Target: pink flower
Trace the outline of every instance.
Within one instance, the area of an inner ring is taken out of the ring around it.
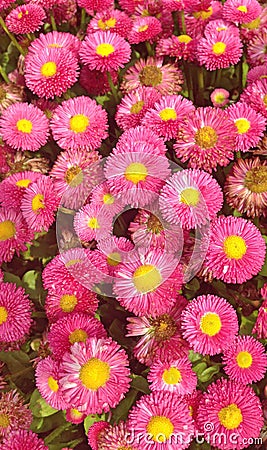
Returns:
[[[218,37],[212,33],[208,37],[200,39],[197,50],[197,57],[200,64],[205,66],[207,70],[213,70],[225,68],[229,67],[230,65],[237,64],[240,59],[242,55],[242,43],[239,37],[233,35],[229,32],[226,31]]]
[[[38,172],[28,171],[22,172],[17,172],[9,176],[2,181],[0,185],[0,201],[2,206],[8,208],[11,204],[14,209],[19,210],[21,206],[21,202],[26,189],[33,183],[38,179],[45,176]]]
[[[7,438],[3,442],[1,446],[1,450],[14,450],[21,449],[42,450],[49,450],[49,448],[45,445],[43,440],[39,438],[36,434],[29,430],[18,430],[20,431],[15,431],[9,434]]]
[[[10,433],[19,430],[28,430],[31,424],[33,418],[31,411],[25,403],[24,398],[15,390],[11,390],[7,392],[3,392],[2,389],[5,386],[1,386],[0,401],[0,415],[1,419],[0,432],[0,438],[8,437]]]
[[[111,33],[115,33],[123,38],[127,38],[132,28],[133,22],[131,18],[124,12],[116,9],[110,9],[103,12],[98,13],[91,19],[87,28],[87,34],[101,30],[106,31],[110,31]]]
[[[41,33],[40,36],[32,41],[29,47],[28,52],[34,54],[42,52],[46,49],[52,48],[65,49],[72,52],[75,57],[78,57],[78,53],[81,45],[81,41],[74,35],[70,33],[64,32],[53,31],[45,34]]]
[[[42,397],[46,400],[47,403],[55,409],[62,410],[66,409],[67,405],[63,398],[60,386],[59,385],[59,362],[54,360],[50,355],[38,362],[36,370],[36,385],[40,392]]]
[[[141,42],[148,41],[153,42],[156,38],[162,31],[161,22],[156,17],[149,16],[145,17],[138,17],[134,19],[131,31],[129,32],[128,37],[127,35],[130,44],[137,44]]]
[[[144,126],[136,126],[125,131],[119,138],[115,149],[113,150],[114,154],[131,152],[138,151],[138,144],[144,144],[148,148],[155,154],[164,156],[167,151],[167,148],[162,138],[159,137],[157,133],[148,128]]]
[[[228,91],[222,88],[217,88],[211,93],[210,98],[213,104],[213,106],[222,108],[223,107],[229,103],[229,95],[230,95]]]
[[[223,6],[222,14],[224,18],[232,22],[237,23],[246,24],[251,22],[258,18],[259,15],[261,14],[262,8],[260,4],[257,0],[227,0]]]
[[[40,27],[44,24],[44,20],[46,16],[44,9],[40,5],[34,4],[29,4],[27,5],[22,5],[17,7],[10,12],[6,18],[6,24],[8,28],[12,33],[19,34],[29,33],[34,32],[40,29]]]
[[[94,240],[100,240],[108,238],[112,232],[113,218],[111,214],[104,208],[99,205],[93,204],[87,204],[79,210],[76,214],[74,218],[74,228],[80,240],[84,242],[88,242]]]

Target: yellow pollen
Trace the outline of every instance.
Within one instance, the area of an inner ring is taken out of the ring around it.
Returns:
[[[69,337],[69,341],[72,345],[73,344],[76,342],[85,342],[87,340],[88,336],[86,332],[84,330],[80,329],[77,329],[70,333]]]
[[[217,142],[218,137],[216,132],[212,127],[208,126],[204,126],[197,131],[194,137],[195,141],[196,144],[200,147],[204,149],[208,149],[214,147],[214,146]]]
[[[48,44],[47,47],[50,48],[61,48],[64,46],[57,43],[51,43],[53,44]]]
[[[150,434],[152,439],[156,442],[164,442],[169,439],[169,438],[172,434],[174,430],[174,426],[170,419],[168,417],[162,416],[153,416],[149,421],[146,427],[146,431]]]
[[[0,413],[0,428],[6,428],[10,425],[10,421],[8,415],[4,413]]]
[[[22,179],[18,181],[17,180],[16,185],[19,187],[26,188],[30,185],[32,181],[28,179]]]
[[[50,389],[54,392],[57,392],[59,388],[59,386],[57,380],[56,380],[51,376],[49,376],[48,381],[48,385]]]
[[[267,106],[267,94],[265,94],[263,98],[263,102],[265,106],[266,108]]]
[[[73,259],[69,260],[69,261],[65,263],[65,266],[66,268],[74,265],[78,263],[80,263],[83,261],[79,259]]]
[[[115,18],[111,18],[109,19],[104,21],[103,22],[101,18],[98,22],[98,27],[103,30],[108,30],[106,29],[114,28],[116,24],[116,20]]]
[[[255,167],[249,170],[248,171],[245,176],[244,185],[252,192],[258,193],[262,193],[267,191],[267,166],[261,166],[259,167]]]
[[[214,98],[215,98],[215,102],[219,104],[223,103],[225,100],[225,96],[223,94],[219,93],[217,94],[216,94]]]
[[[138,29],[138,32],[143,32],[147,30],[148,29],[148,25],[147,24],[142,26],[141,25]]]
[[[231,430],[238,428],[241,423],[242,423],[243,419],[241,411],[235,403],[233,403],[228,406],[221,409],[218,414],[219,422],[220,420],[221,425],[225,427],[226,429]]]
[[[190,416],[193,416],[193,412],[194,412],[193,408],[190,404],[189,406],[189,412]]]
[[[201,318],[200,323],[200,328],[203,333],[209,336],[214,336],[220,332],[221,328],[221,321],[219,315],[215,313],[209,312],[204,314]]]
[[[7,220],[0,223],[0,241],[4,241],[9,239],[15,236],[16,232],[16,229],[14,223],[11,221]]]
[[[64,313],[65,312],[68,313],[73,311],[78,302],[77,298],[75,295],[71,295],[65,294],[61,297],[60,302],[60,307]]]
[[[109,193],[105,194],[103,196],[103,203],[106,204],[110,205],[114,203],[115,199],[114,196]]]
[[[81,418],[83,415],[83,413],[82,413],[76,409],[75,408],[71,408],[70,413],[70,414],[76,418]]]
[[[180,201],[185,204],[189,206],[197,206],[199,202],[200,196],[200,194],[198,190],[194,188],[187,188],[183,190],[180,195]]]
[[[44,200],[44,196],[41,194],[37,194],[33,197],[32,202],[32,209],[35,213],[36,212],[40,210],[45,208]]]
[[[259,17],[254,20],[248,23],[245,23],[241,25],[243,27],[249,29],[255,29],[259,28],[260,24],[261,24],[261,20],[260,17]]]
[[[132,106],[130,110],[130,113],[133,114],[137,114],[142,111],[142,109],[144,105],[144,101],[140,100],[141,101],[138,101],[134,104]]]
[[[108,57],[110,54],[114,53],[115,49],[112,44],[106,43],[101,43],[103,44],[99,44],[96,48],[96,53],[100,56],[104,57]]]
[[[144,164],[140,163],[132,163],[130,164],[129,164],[125,171],[125,176],[126,180],[130,181],[135,184],[137,184],[141,181],[144,181],[146,178],[148,173],[146,168]]]
[[[177,36],[178,41],[182,43],[186,43],[186,44],[190,42],[191,40],[192,42],[192,38],[190,36],[186,35],[181,35]]]
[[[226,48],[226,44],[222,42],[215,42],[217,43],[213,44],[212,48],[213,52],[217,55],[220,55],[224,53]]]
[[[156,66],[148,65],[141,70],[139,77],[140,83],[145,86],[150,86],[154,87],[158,85],[162,82],[163,76],[160,68]]]
[[[69,125],[70,125],[70,129],[75,133],[81,133],[85,132],[89,124],[89,118],[81,113],[70,118]]]
[[[0,325],[1,325],[6,322],[8,317],[8,313],[6,308],[2,306],[0,306]]]
[[[41,73],[44,77],[48,78],[54,76],[57,72],[57,66],[55,62],[51,61],[50,61],[46,63],[41,67]]]
[[[226,31],[228,28],[225,26],[221,27],[217,27],[216,30],[216,31],[220,31],[218,32],[222,31]]]
[[[19,20],[20,19],[23,17],[23,13],[21,12],[19,12],[17,16]]]
[[[237,10],[244,13],[248,13],[246,12],[248,11],[246,6],[244,5],[239,5],[241,6],[237,7]]]
[[[162,376],[162,380],[167,384],[170,385],[174,385],[180,383],[182,379],[181,373],[178,369],[174,367],[170,367],[169,369],[165,369]]]
[[[66,172],[65,173],[64,180],[65,180],[67,184],[71,185],[71,187],[76,187],[82,183],[83,181],[83,173],[81,168],[77,166],[73,166],[69,168],[68,168]]]
[[[237,119],[235,122],[236,127],[239,134],[243,134],[247,132],[250,128],[250,121],[249,121],[245,118],[240,118],[241,119]]]
[[[250,353],[246,351],[242,351],[240,352],[239,352],[236,358],[237,363],[240,368],[244,368],[245,369],[250,367],[251,366],[253,361],[252,357]]]
[[[193,15],[195,18],[205,20],[207,19],[212,15],[213,11],[212,7],[210,6],[205,12],[205,10],[194,12]]]
[[[94,218],[90,218],[87,223],[88,227],[92,229],[99,229],[100,227],[99,223],[98,222],[97,218],[93,217]]]
[[[160,284],[162,280],[161,274],[160,273],[158,269],[153,265],[152,265],[146,264],[148,265],[142,265],[138,267],[135,271],[133,275],[133,281],[134,285],[138,292],[142,293],[146,293],[155,291]]]
[[[106,384],[110,377],[110,366],[105,362],[97,358],[91,358],[88,362],[83,365],[80,371],[79,377],[83,385],[88,389],[96,391],[102,387]]]
[[[172,108],[165,108],[159,113],[160,117],[163,121],[176,120],[177,116],[176,111]]]
[[[117,266],[121,261],[121,256],[118,252],[114,252],[110,254],[109,254],[107,258],[107,263],[111,266]]]
[[[167,314],[164,314],[155,319],[150,319],[150,324],[153,331],[153,333],[157,342],[160,342],[168,340],[175,334],[177,330],[177,326],[174,320],[171,316]]]
[[[224,241],[223,245],[223,249],[226,255],[229,259],[233,259],[238,260],[240,259],[246,254],[247,248],[245,241],[242,237],[234,235],[232,235],[227,237]]]
[[[16,124],[17,130],[23,133],[30,134],[33,126],[31,121],[26,119],[20,119]]]

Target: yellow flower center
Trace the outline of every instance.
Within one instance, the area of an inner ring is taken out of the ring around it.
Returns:
[[[103,30],[108,30],[106,29],[114,28],[116,24],[116,19],[114,18],[109,18],[108,20],[102,21],[102,19],[101,18],[98,22],[98,27]]]
[[[213,11],[212,7],[211,6],[205,11],[206,10],[198,11],[194,12],[193,15],[195,18],[205,20],[207,19],[212,15]]]
[[[74,133],[84,133],[86,130],[89,124],[89,118],[86,116],[82,114],[78,114],[72,117],[71,117],[69,122],[70,128]]]
[[[92,229],[99,229],[100,227],[99,223],[98,222],[97,218],[93,217],[89,219],[87,223],[88,227]]]
[[[36,212],[40,210],[45,208],[44,200],[44,196],[41,194],[37,194],[33,197],[32,202],[32,209],[35,213]]]
[[[236,358],[237,363],[240,368],[249,368],[252,364],[253,361],[252,356],[249,352],[245,351],[240,351],[242,352],[239,352]]]
[[[76,409],[75,408],[71,408],[70,412],[71,416],[76,417],[74,418],[80,419],[83,415],[83,413],[82,413]]]
[[[19,187],[26,188],[31,184],[31,180],[27,179],[22,179],[18,181],[17,180],[16,185]]]
[[[261,24],[261,20],[260,17],[259,17],[254,20],[248,23],[246,23],[242,24],[242,27],[249,29],[255,29],[259,28],[260,24]]]
[[[204,149],[208,149],[214,147],[214,146],[217,142],[218,137],[216,132],[212,127],[208,126],[204,126],[197,131],[194,137],[195,141],[196,144],[200,147]]]
[[[150,291],[155,291],[160,284],[162,280],[161,274],[160,273],[158,269],[153,265],[145,264],[146,265],[142,265],[136,269],[133,275],[133,281],[134,285],[138,292],[143,293],[152,292]]]
[[[247,132],[250,128],[250,121],[249,121],[245,118],[240,118],[235,121],[235,124],[237,128],[237,130],[239,134],[243,134]]]
[[[7,321],[8,316],[8,312],[6,308],[2,306],[0,306],[0,325],[1,325]]]
[[[217,31],[226,31],[228,28],[225,26],[221,27],[217,27],[216,30]]]
[[[216,103],[220,104],[224,102],[225,100],[225,96],[221,93],[217,93],[219,94],[216,94],[214,98]]]
[[[68,313],[73,311],[78,302],[77,298],[75,295],[71,295],[65,294],[61,297],[60,302],[60,307],[64,313],[65,312]]]
[[[177,36],[178,41],[182,43],[188,43],[193,40],[192,39],[190,36],[186,35],[181,35]]]
[[[226,48],[226,44],[222,42],[215,42],[217,43],[213,44],[212,48],[213,52],[217,55],[220,55],[224,53]]]
[[[57,392],[59,388],[59,386],[57,380],[56,380],[51,376],[49,376],[48,381],[48,385],[50,389],[54,392]]]
[[[101,387],[105,386],[110,377],[110,366],[105,362],[97,358],[91,358],[88,362],[84,364],[80,370],[79,377],[84,386],[88,389],[96,391]]]
[[[149,421],[146,427],[146,431],[151,435],[152,439],[156,442],[165,442],[172,434],[174,430],[174,426],[170,419],[168,417],[162,416],[153,416]]]
[[[8,415],[4,413],[0,413],[0,427],[2,428],[6,428],[10,425],[10,421]]]
[[[121,261],[121,256],[118,252],[114,252],[110,254],[109,254],[107,258],[107,263],[111,266],[117,266]]]
[[[159,113],[160,117],[163,121],[176,120],[177,116],[176,111],[172,108],[165,108]]]
[[[126,180],[130,181],[135,184],[137,184],[141,181],[144,181],[146,178],[148,173],[146,168],[144,164],[140,163],[132,163],[130,164],[129,164],[125,171],[125,176]]]
[[[112,44],[106,43],[101,43],[103,44],[99,44],[96,49],[96,52],[99,56],[106,57],[113,53],[114,53],[115,49]]]
[[[267,106],[267,94],[265,94],[263,98],[263,101],[266,108]]]
[[[132,105],[131,110],[130,108],[130,113],[133,114],[138,114],[142,109],[144,105],[144,101],[141,100]]]
[[[33,125],[31,121],[26,119],[19,119],[16,124],[17,130],[23,133],[30,134],[32,130]]]
[[[114,203],[115,199],[114,200],[114,196],[109,193],[107,193],[103,195],[103,203],[106,204],[110,205]]]
[[[263,166],[259,167],[256,167],[248,171],[245,176],[244,185],[252,192],[258,193],[262,193],[267,191],[267,166]]]
[[[169,385],[174,385],[180,383],[182,379],[181,373],[178,369],[174,367],[170,367],[169,369],[165,369],[163,373],[162,378],[165,383]]]
[[[16,230],[15,226],[13,222],[9,220],[8,220],[0,223],[0,241],[4,241],[9,239],[15,236],[16,232]]]
[[[148,29],[148,25],[146,24],[142,26],[141,25],[138,29],[138,32],[143,32],[147,30]]]
[[[167,314],[164,314],[155,319],[150,319],[150,324],[153,331],[153,333],[157,342],[161,342],[169,339],[175,334],[177,330],[177,326],[174,320],[171,316]]]
[[[228,236],[224,241],[223,245],[223,249],[226,255],[229,259],[233,259],[238,260],[240,259],[246,254],[247,248],[245,240],[241,237],[240,236],[232,235],[233,236]]]
[[[42,65],[41,70],[41,74],[45,77],[47,78],[52,77],[57,73],[57,66],[55,62],[51,61],[48,62]]]
[[[241,5],[237,7],[237,10],[244,13],[248,13],[246,12],[248,11],[246,6],[245,5]]]
[[[223,426],[227,429],[230,430],[236,429],[241,423],[243,419],[241,411],[235,403],[233,403],[228,406],[221,409],[218,414],[218,417],[221,424]]]
[[[66,267],[70,267],[78,263],[79,263],[83,262],[79,259],[72,259],[70,260],[65,263],[65,267],[68,268]]]
[[[81,329],[77,329],[70,333],[69,337],[69,341],[72,345],[73,344],[76,342],[84,342],[87,340],[88,336],[86,332],[87,331],[85,331]]]
[[[65,180],[67,184],[71,185],[71,187],[75,187],[79,185],[83,182],[83,174],[82,169],[78,166],[74,166],[67,169],[67,171],[65,173],[64,180]]]
[[[203,333],[208,335],[209,336],[214,336],[220,332],[221,328],[221,320],[218,314],[212,312],[208,312],[201,317],[200,324],[200,328]]]
[[[143,68],[140,73],[139,76],[140,83],[145,86],[150,86],[154,87],[158,85],[162,82],[163,76],[160,68],[156,66],[148,65]]]
[[[180,195],[180,201],[185,204],[189,206],[197,206],[199,202],[200,196],[200,194],[198,190],[194,188],[187,188],[183,190]]]
[[[63,45],[61,45],[57,43],[51,43],[53,44],[48,44],[47,47],[50,48],[63,48]]]

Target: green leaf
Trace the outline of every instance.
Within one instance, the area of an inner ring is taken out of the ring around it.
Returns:
[[[105,413],[101,414],[103,415],[92,414],[87,416],[84,420],[84,427],[86,435],[88,434],[88,431],[91,426],[96,422],[103,421],[105,420]]]
[[[139,375],[133,375],[133,378],[131,383],[131,387],[136,390],[145,394],[150,394],[150,390],[148,382],[145,378]]]
[[[210,381],[215,374],[219,373],[220,369],[220,367],[219,365],[216,365],[209,367],[201,372],[202,373],[198,373],[198,378],[200,382],[206,382]]]
[[[129,411],[136,399],[136,397],[138,393],[136,390],[131,388],[124,398],[115,409],[112,410],[112,421],[116,423],[117,423],[121,420],[126,420],[128,416]]]
[[[189,353],[189,360],[193,363],[197,362],[198,361],[202,360],[203,357],[204,356],[199,353],[197,353],[192,350],[190,350]]]
[[[30,403],[30,408],[32,412],[35,417],[47,417],[52,415],[58,412],[58,410],[51,407],[41,396],[38,390],[36,389],[35,389],[31,396]]]
[[[7,282],[14,283],[18,286],[22,286],[23,283],[22,283],[21,279],[17,276],[9,272],[4,272],[4,282]]]
[[[198,378],[200,374],[207,368],[207,364],[205,362],[201,362],[199,363],[194,366],[193,365],[193,370],[198,376]]]
[[[10,352],[0,352],[0,361],[1,361],[5,362],[10,372],[11,372],[13,376],[20,372],[32,367],[31,365],[29,356],[25,353],[21,351],[14,351]]]

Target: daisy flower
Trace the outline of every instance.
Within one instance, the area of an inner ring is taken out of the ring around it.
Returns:
[[[101,437],[105,437],[107,431],[111,429],[111,426],[109,422],[103,421],[99,421],[93,423],[88,430],[87,436],[88,438],[88,443],[92,449],[93,450],[99,450],[99,442],[101,438]]]
[[[227,202],[232,208],[237,209],[240,213],[245,214],[249,217],[258,217],[267,215],[267,162],[257,157],[252,159],[238,159],[232,168],[226,179],[224,187]]]
[[[183,74],[176,64],[169,63],[167,64],[163,64],[163,58],[148,57],[146,60],[142,59],[138,60],[135,65],[129,68],[125,74],[122,83],[120,87],[123,92],[128,92],[141,86],[148,86],[153,87],[159,91],[163,95],[169,95],[176,94],[182,90],[183,78]]]
[[[262,65],[267,63],[267,58],[265,52],[265,50],[267,42],[267,34],[266,29],[264,26],[263,29],[260,29],[256,36],[248,42],[247,49],[248,61],[251,67],[252,66],[256,71],[257,67],[257,66]],[[247,82],[249,82],[248,79]]]
[[[114,151],[106,160],[104,170],[110,190],[111,194],[116,196],[124,201],[124,204],[129,204],[133,207],[143,207],[154,200],[170,174],[169,163],[165,156],[159,156],[155,154],[143,144],[136,144],[135,152],[123,153],[116,154]]]
[[[236,150],[247,151],[252,147],[256,147],[263,135],[266,127],[266,120],[261,114],[256,112],[252,107],[244,103],[238,103],[231,105],[226,111],[230,120],[234,123],[237,129],[236,144]]]
[[[34,4],[30,4],[26,5],[22,5],[17,7],[11,11],[8,15],[5,20],[7,27],[10,32],[17,34],[21,34],[34,32],[40,29],[40,28],[44,23],[46,16],[44,9],[40,5]]]
[[[120,8],[126,12],[129,16],[131,16],[135,13],[138,6],[142,6],[144,2],[142,1],[144,0],[119,0],[119,4]]]
[[[14,209],[20,209],[22,199],[26,189],[33,183],[38,179],[45,176],[37,172],[27,171],[22,172],[17,172],[4,179],[0,184],[0,200],[2,207],[9,208],[11,203]]]
[[[248,72],[247,75],[247,85],[249,85],[255,82],[256,81],[266,78],[267,78],[267,63],[251,68]]]
[[[91,98],[84,96],[80,96],[65,101],[57,108],[51,121],[51,128],[53,137],[61,148],[65,149],[78,150],[82,149],[93,150],[100,146],[103,139],[107,137],[107,112]]]
[[[203,169],[208,172],[215,170],[217,165],[224,166],[228,165],[230,160],[234,158],[233,150],[237,133],[235,125],[231,122],[225,111],[220,110],[209,107],[200,107],[187,116],[187,120],[180,128],[174,147],[177,156],[183,162],[188,161],[188,167]]]
[[[0,83],[0,113],[2,114],[4,110],[14,103],[21,102],[23,101],[25,97],[24,88],[20,86],[18,86],[13,83],[5,84],[7,83]]]
[[[189,2],[185,2],[190,4],[189,9],[191,10],[191,13],[185,15],[185,24],[187,32],[192,38],[198,39],[203,36],[204,31],[207,24],[213,20],[221,19],[222,4],[218,1],[213,1],[209,2],[210,6],[204,6],[202,2],[198,2],[197,6],[193,7],[194,3],[191,4],[191,0]]]
[[[110,91],[110,86],[108,81],[107,72],[102,72],[99,70],[91,70],[86,66],[82,66],[80,74],[79,82],[81,86],[85,89],[90,96],[94,96],[103,95]],[[115,71],[110,71],[111,78],[114,85],[118,84],[118,73]]]
[[[74,35],[70,33],[64,32],[53,31],[46,34],[41,33],[39,37],[32,41],[29,47],[28,52],[34,54],[42,52],[46,49],[53,48],[64,49],[72,52],[75,57],[78,57],[79,50],[81,45],[81,41]]]
[[[59,200],[55,192],[52,180],[48,177],[43,177],[38,179],[27,188],[21,202],[21,207],[22,213],[30,229],[36,232],[47,231],[54,221],[55,219],[55,213],[58,206]]]
[[[144,17],[138,17],[134,19],[133,23],[132,28],[127,37],[130,44],[137,44],[146,41],[153,42],[156,38],[162,31],[161,22],[155,17],[149,16]]]
[[[37,434],[34,433],[30,430],[19,430],[11,433],[6,438],[1,445],[1,450],[14,450],[21,449],[42,450],[49,450],[42,439],[38,438]]]
[[[73,52],[66,48],[46,47],[36,53],[34,49],[28,53],[25,59],[25,81],[28,88],[39,97],[52,98],[56,96],[60,96],[68,90],[78,79],[79,70],[78,59],[74,56]]]
[[[47,9],[51,9],[53,5],[59,1],[57,0],[27,0],[24,2],[28,3],[32,3],[37,4]]]
[[[31,104],[25,103],[15,103],[5,109],[0,119],[0,132],[4,141],[13,148],[24,151],[36,151],[46,144],[48,138],[49,128],[49,123],[47,118],[41,110]]]
[[[87,34],[101,30],[106,31],[110,31],[111,33],[115,33],[120,36],[124,38],[128,38],[128,36],[132,28],[133,20],[124,12],[116,9],[113,9],[102,12],[103,13],[98,13],[91,19],[87,28]]]
[[[99,240],[108,238],[112,232],[113,218],[107,210],[99,205],[93,204],[87,204],[78,211],[75,216],[73,222],[75,231],[81,241],[88,242],[94,239]]]
[[[67,405],[64,400],[62,396],[61,388],[59,385],[59,370],[60,366],[59,362],[54,360],[51,356],[45,358],[40,360],[37,365],[35,374],[36,380],[36,385],[41,395],[46,401],[49,405],[56,409],[61,410],[66,409]]]
[[[229,32],[220,33],[220,37],[218,37],[212,33],[207,37],[200,39],[197,49],[197,58],[200,65],[204,65],[206,69],[212,71],[218,69],[226,68],[232,65],[237,64],[240,59],[242,55],[242,43],[239,37],[233,35]]]
[[[225,19],[238,24],[249,23],[255,20],[262,12],[262,8],[260,4],[257,0],[228,0],[223,4],[222,14]]]
[[[31,306],[28,295],[26,295],[25,291],[22,287],[18,287],[13,283],[0,283],[1,287],[0,294],[0,340],[4,342],[13,342],[22,338],[29,333],[32,321],[31,318]]]
[[[14,210],[16,209],[0,208],[0,262],[7,262],[11,261],[15,253],[19,256],[19,252],[27,250],[26,242],[31,242],[35,234],[30,230],[28,228],[20,211]]]
[[[214,277],[222,280],[227,283],[242,283],[250,279],[260,271],[264,263],[266,248],[266,244],[257,227],[251,222],[239,217],[227,216],[228,217],[220,216],[212,222],[208,252],[206,256],[206,265],[212,272]]]
[[[139,316],[146,315],[150,315],[154,317],[165,312],[167,307],[169,308],[174,305],[177,293],[181,288],[183,281],[183,276],[180,267],[173,254],[167,254],[154,250],[144,256],[135,256],[133,261],[123,265],[116,273],[117,277],[113,288],[119,302],[123,307]]]
[[[261,343],[251,336],[238,336],[234,342],[224,351],[223,360],[224,366],[225,364],[224,370],[228,376],[232,379],[242,383],[243,385],[246,384],[259,381],[264,377],[267,367],[267,358],[264,347]]]
[[[111,236],[113,237],[98,242],[97,246],[98,248],[106,258],[110,275],[113,276],[116,272],[121,266],[123,264],[132,259],[133,252],[134,246],[131,241],[130,241],[124,237]]]
[[[97,31],[86,36],[85,40],[82,42],[80,52],[79,52],[82,63],[89,67],[90,70],[99,70],[102,72],[113,70],[117,70],[129,62],[131,54],[131,48],[128,42],[123,38],[117,34],[109,31]]]
[[[211,93],[210,98],[212,103],[214,107],[218,107],[222,108],[225,106],[229,103],[229,99],[230,93],[226,90],[222,88],[217,88]]]
[[[155,89],[151,87],[140,86],[139,88],[130,92],[124,96],[118,106],[115,118],[118,125],[121,129],[126,130],[141,124],[142,119],[148,110],[153,107],[155,103],[161,98],[161,94]]]
[[[176,394],[169,392],[153,392],[152,394],[143,396],[129,412],[129,428],[134,430],[135,443],[139,450],[147,450],[174,449],[179,444],[179,448],[183,449],[187,448],[189,444],[188,440],[188,436],[193,436],[194,428],[192,418],[190,415],[188,406],[184,400]],[[173,441],[174,437],[178,438],[178,442]]]
[[[240,32],[238,27],[232,23],[227,21],[220,18],[220,19],[215,20],[211,20],[206,26],[204,30],[204,37],[208,38],[212,35],[216,35],[219,39],[220,36],[225,34],[225,32],[229,33],[232,35],[237,36],[238,39],[240,36]]]
[[[260,339],[267,339],[267,299],[265,299],[259,309],[257,317],[256,322],[252,331],[252,333],[256,334],[257,338]]]
[[[165,95],[164,97],[155,103],[155,105],[148,110],[144,117],[142,121],[142,125],[150,128],[165,139],[165,140],[169,140],[176,137],[178,130],[181,125],[185,120],[185,117],[195,109],[193,103],[180,95]]]
[[[70,23],[72,24],[76,22],[77,7],[77,3],[76,0],[60,0],[56,1],[52,8],[53,14],[55,18],[56,24],[60,25],[66,23]]]
[[[76,285],[75,287],[69,286],[62,287],[60,286],[56,286],[55,290],[51,290],[48,294],[46,298],[45,305],[45,309],[47,317],[50,322],[55,322],[62,317],[67,316],[73,312],[75,313],[79,313],[83,312],[89,314],[94,314],[98,306],[98,300],[95,293],[87,289],[80,285],[78,290]]]
[[[197,297],[185,308],[181,315],[183,336],[189,343],[193,350],[204,355],[213,355],[218,354],[225,350],[233,341],[238,331],[238,321],[236,313],[233,307],[223,298],[209,294]]]
[[[248,446],[250,438],[255,438],[259,436],[263,423],[262,409],[259,399],[251,387],[245,386],[241,383],[236,381],[221,378],[209,385],[200,400],[197,419],[199,430],[209,441],[211,445],[224,450],[231,450],[233,447],[232,437],[235,436],[234,441],[235,448],[239,450]],[[207,423],[212,424],[212,428],[206,426]],[[221,439],[223,435],[225,439]]]
[[[83,422],[86,417],[86,414],[82,413],[76,409],[74,408],[67,408],[66,411],[66,420],[76,425]],[[98,421],[97,423],[99,423]]]
[[[86,12],[90,15],[93,16],[95,12],[98,13],[98,12],[102,12],[109,9],[114,7],[114,5],[113,0],[77,0],[77,3],[80,8],[85,8]]]
[[[156,55],[160,57],[163,56],[168,56],[174,57],[179,60],[186,60],[193,61],[195,58],[196,49],[197,45],[197,40],[186,34],[182,34],[177,36],[173,35],[169,38],[160,40],[157,45],[156,51]]]
[[[223,205],[223,196],[222,191],[217,181],[210,175],[205,172],[198,169],[182,170],[172,175],[167,181],[161,192],[159,199],[159,203],[161,211],[165,220],[174,224],[179,225],[186,229],[195,228],[205,223],[207,219],[210,220],[214,218]]]
[[[99,339],[102,338],[106,338],[107,334],[103,326],[99,320],[88,314],[82,313],[74,313],[57,320],[58,321],[51,325],[50,330],[47,336],[50,347],[54,357],[59,360],[63,357],[64,353],[69,352],[72,345],[77,342],[81,343],[92,337]]]
[[[132,444],[131,439],[132,441],[131,433],[128,426],[127,422],[121,421],[113,426],[109,426],[105,425],[105,432],[101,432],[98,437],[96,446],[92,446],[89,439],[89,434],[88,439],[89,443],[92,447],[93,450],[116,450],[121,449],[134,450],[138,449],[128,444]]]
[[[167,361],[155,361],[151,366],[148,375],[148,381],[150,384],[150,388],[152,391],[166,391],[174,393],[180,395],[190,394],[196,389],[197,383],[197,377],[195,372],[193,372],[191,363],[187,357],[184,357],[179,359],[171,358]]]
[[[167,148],[162,138],[159,137],[157,133],[148,128],[144,126],[137,126],[126,130],[119,138],[115,150],[112,151],[117,154],[122,153],[134,152],[138,148],[138,144],[143,144],[150,148],[153,153],[159,155],[163,156],[167,153]]]
[[[78,342],[71,346],[70,353],[65,353],[62,360],[61,369],[61,378],[60,383],[62,387],[65,399],[74,407],[87,414],[100,414],[106,412],[115,407],[124,397],[130,386],[130,371],[128,367],[128,359],[125,351],[116,343],[111,338],[105,339],[98,339],[94,337],[84,342]]]
[[[0,0],[0,10],[1,12],[8,8],[13,2],[14,4],[14,0]]]
[[[109,186],[107,182],[105,181],[94,188],[91,194],[90,199],[90,205],[95,208],[107,213],[113,217],[117,214],[123,210],[123,205],[122,201],[115,196],[111,194]]]
[[[267,119],[267,79],[262,79],[257,81],[256,81],[247,87],[243,92],[240,97],[240,101],[246,103],[250,106],[257,112],[262,114]]]
[[[16,430],[26,430],[30,427],[32,420],[32,415],[31,411],[28,406],[24,404],[24,400],[19,393],[15,390],[10,390],[9,392],[5,392],[1,391],[0,396],[0,415],[1,419],[0,428],[0,437],[6,437],[12,432]]]

